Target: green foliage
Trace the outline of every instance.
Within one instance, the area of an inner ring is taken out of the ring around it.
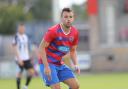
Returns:
[[[51,4],[52,0],[37,0],[35,4],[34,2],[34,4],[30,11],[32,12],[34,19],[39,20],[47,21],[51,19],[52,15],[52,4],[51,6],[52,2]]]
[[[10,3],[7,4],[7,0],[5,4],[6,5],[2,5],[2,1],[0,1],[0,34],[5,35],[9,35],[15,33],[16,29],[16,23],[18,22],[22,22],[20,21],[24,22],[25,21],[36,20],[41,21],[39,20],[46,21],[51,20],[52,12],[52,7],[51,2],[53,1],[49,0],[19,0],[18,3],[19,4],[13,5]],[[31,5],[28,11],[29,12],[25,12],[25,6],[27,6],[27,4]]]
[[[85,21],[87,18],[88,17],[86,9],[84,4],[82,5],[73,5],[72,7],[76,15],[76,21]]]
[[[15,33],[16,29],[16,23],[20,21],[22,21],[31,20],[32,18],[32,17],[31,13],[29,13],[25,14],[22,6],[18,5],[20,6],[16,6],[8,5],[10,6],[5,6],[0,8],[0,14],[1,12],[0,17],[0,34],[7,35],[9,35]]]

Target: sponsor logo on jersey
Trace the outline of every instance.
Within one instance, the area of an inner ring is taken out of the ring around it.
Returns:
[[[70,48],[67,46],[59,46],[58,49],[63,52],[69,52]]]

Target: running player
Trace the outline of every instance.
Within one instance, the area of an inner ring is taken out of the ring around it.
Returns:
[[[18,31],[13,40],[13,46],[15,53],[16,64],[18,65],[17,68],[18,68],[17,71],[16,77],[17,89],[20,89],[20,86],[22,73],[24,69],[27,70],[28,74],[26,79],[26,83],[24,87],[22,88],[24,89],[28,89],[28,86],[34,73],[33,67],[30,60],[28,46],[28,38],[26,34],[25,33],[25,28],[24,24],[20,24],[18,27]]]
[[[78,66],[78,61],[76,51],[77,46],[78,42],[78,31],[74,26],[73,28],[72,23],[74,20],[74,15],[73,11],[69,8],[64,8],[61,13],[61,23],[51,27],[46,33],[43,38],[41,43],[40,44],[39,51],[40,49],[40,54],[41,58],[39,59],[40,67],[40,71],[42,75],[44,81],[46,85],[51,87],[51,89],[61,89],[60,84],[60,82],[62,82],[66,84],[71,88],[69,89],[79,89],[79,85],[77,80],[73,72],[68,66],[64,64],[63,59],[62,57],[68,53],[70,53],[71,58],[73,62],[75,69],[78,74],[80,74],[80,70]]]

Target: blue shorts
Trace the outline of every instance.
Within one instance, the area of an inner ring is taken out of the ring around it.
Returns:
[[[75,76],[73,72],[69,67],[64,64],[64,65],[59,66],[52,64],[49,63],[49,64],[51,71],[51,80],[48,80],[47,76],[44,74],[44,65],[42,64],[40,64],[40,69],[41,75],[43,79],[45,84],[47,85],[45,86],[50,86],[57,83],[62,82],[65,80],[72,78],[75,78]]]

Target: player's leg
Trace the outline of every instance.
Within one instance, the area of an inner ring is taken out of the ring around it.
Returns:
[[[33,68],[31,68],[27,70],[28,73],[26,79],[26,84],[24,85],[28,86],[34,74],[34,72]]]
[[[64,81],[62,81],[70,87],[69,89],[79,89],[79,85],[77,79],[75,78],[71,78],[69,79],[68,79]]]
[[[75,76],[73,72],[68,66],[64,65],[60,67],[63,67],[60,69],[63,69],[59,71],[59,77],[60,81],[64,82],[66,84],[71,88],[68,89],[79,89],[79,85]]]
[[[60,86],[59,80],[57,74],[58,74],[56,68],[56,66],[52,64],[49,64],[49,66],[51,70],[51,80],[48,80],[48,78],[44,73],[44,65],[42,64],[40,64],[40,72],[43,80],[45,84],[45,85],[51,87],[51,89],[61,89]]]
[[[17,70],[16,77],[16,81],[17,89],[20,89],[21,81],[21,80],[23,69],[24,68],[17,63]]]
[[[54,84],[50,86],[51,88],[52,89],[61,89],[60,84],[61,83],[56,83],[58,84]]]
[[[24,62],[24,66],[27,71],[26,83],[24,87],[26,87],[23,89],[27,89],[28,86],[31,81],[33,74],[34,76],[34,71],[32,63],[31,64],[30,60]]]

